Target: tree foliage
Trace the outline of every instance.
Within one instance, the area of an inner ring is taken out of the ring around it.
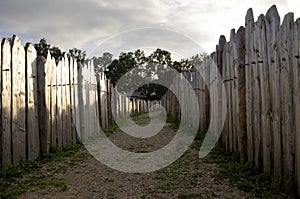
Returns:
[[[106,52],[100,57],[93,57],[92,59],[94,63],[94,68],[98,81],[99,79],[99,74],[104,72],[106,76],[114,87],[115,87],[122,77],[122,84],[118,84],[118,91],[122,90],[124,94],[131,88],[135,88],[141,82],[146,82],[143,80],[148,80],[152,83],[142,84],[143,86],[139,87],[137,91],[148,100],[156,100],[160,99],[168,89],[168,85],[163,86],[159,84],[161,78],[169,81],[163,81],[172,83],[172,77],[167,73],[170,69],[174,69],[180,73],[186,70],[189,70],[198,64],[201,64],[203,59],[208,55],[206,54],[198,54],[188,59],[182,59],[179,61],[173,61],[171,57],[171,53],[165,50],[158,48],[148,56],[145,55],[144,51],[138,49],[133,52],[122,52],[117,59],[112,60],[113,54]]]
[[[47,57],[48,52],[50,52],[51,56],[55,58],[56,63],[61,60],[62,60],[63,57],[65,52],[62,52],[60,48],[56,46],[51,46],[51,44],[48,44],[46,39],[45,38],[41,38],[43,39],[40,39],[39,43],[34,44],[34,46],[36,50],[38,55],[42,56]],[[72,57],[76,59],[77,62],[79,62],[83,63],[86,57],[86,52],[76,48],[72,48],[74,49],[69,49],[68,56],[68,57]]]
[[[63,53],[60,49],[60,48],[55,46],[51,47],[51,45],[46,42],[48,41],[44,38],[42,38],[39,43],[34,44],[36,50],[38,55],[42,56],[47,57],[48,52],[50,52],[51,56],[55,58],[56,62],[57,62],[62,59],[63,55]]]
[[[71,48],[73,49],[69,49],[68,55],[69,57],[73,57],[77,62],[83,63],[85,61],[86,57],[86,52],[81,50],[77,48]]]

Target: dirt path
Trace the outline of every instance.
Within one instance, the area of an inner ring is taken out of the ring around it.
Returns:
[[[41,179],[40,183],[34,180],[28,190],[19,197],[22,198],[232,198],[256,198],[250,194],[243,192],[230,184],[228,179],[220,172],[220,166],[214,163],[209,163],[209,157],[203,160],[198,158],[199,143],[194,142],[187,152],[179,159],[168,167],[154,172],[142,174],[134,174],[121,172],[110,168],[102,164],[96,160],[84,149],[82,149],[74,155],[63,160],[44,164],[41,170],[26,176],[20,179],[24,181],[32,179]],[[143,152],[152,151],[162,146],[170,141],[176,133],[168,123],[159,134],[151,138],[141,140],[128,136],[120,131],[117,131],[109,137],[114,143],[121,147],[130,151],[139,152]],[[148,121],[143,118],[135,122],[141,125],[145,125]]]

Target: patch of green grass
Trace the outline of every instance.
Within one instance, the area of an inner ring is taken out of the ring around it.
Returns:
[[[206,135],[206,133],[202,131],[198,131],[195,137],[195,140],[198,141],[203,141]]]
[[[161,185],[159,188],[164,191],[169,191],[173,188],[172,184],[168,183]]]
[[[167,115],[166,123],[179,123],[179,121],[171,116],[172,115]]]
[[[135,148],[135,147],[131,145],[123,148],[121,149],[126,150],[130,152],[134,152]]]
[[[49,185],[51,185],[55,187],[63,187],[65,184],[66,183],[62,180],[53,180],[49,182]]]
[[[112,123],[108,129],[104,129],[103,131],[106,136],[108,137],[112,134],[117,130],[119,129],[118,125],[114,122],[115,123]]]
[[[39,171],[41,168],[43,163],[50,162],[60,161],[65,158],[73,155],[81,149],[83,145],[81,143],[77,143],[69,147],[62,149],[54,148],[50,148],[50,154],[44,155],[33,161],[22,161],[18,164],[14,165],[5,165],[0,168],[0,198],[15,198],[19,195],[25,192],[29,186],[35,186],[41,189],[47,187],[47,176],[41,175],[30,177],[24,181],[20,180],[23,176],[30,173],[34,171]],[[75,157],[74,162],[78,161],[83,159],[83,156]]]
[[[65,184],[61,187],[60,191],[67,191],[69,189],[67,185]]]
[[[176,122],[172,123],[171,123],[170,127],[175,130],[178,130],[180,125],[180,123]]]
[[[106,178],[106,181],[109,182],[114,182],[114,179],[110,178]]]
[[[178,195],[178,198],[181,199],[186,199],[197,198],[201,198],[201,194],[193,193],[182,193]]]
[[[192,174],[192,178],[197,179],[203,176],[203,173],[199,172]]]
[[[164,175],[158,174],[155,176],[156,181],[157,180],[166,180],[166,177]]]
[[[268,195],[272,195],[277,194],[277,190],[276,185],[272,184],[271,180],[269,176],[261,172],[251,163],[246,163],[240,162],[240,158],[238,153],[230,153],[226,152],[223,148],[219,147],[215,147],[211,153],[212,161],[219,164],[223,167],[222,171],[230,180],[230,181],[240,189],[246,192],[250,192],[256,196],[261,197],[267,197]]]

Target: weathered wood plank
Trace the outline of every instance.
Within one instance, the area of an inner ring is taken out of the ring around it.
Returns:
[[[84,101],[83,86],[83,82],[82,67],[83,67],[81,63],[78,63],[78,68],[77,72],[78,76],[77,75],[78,79],[78,117],[76,117],[76,119],[78,122],[77,121],[76,126],[78,129],[78,135],[81,140],[84,138],[84,127],[85,129],[84,122]]]
[[[61,79],[62,95],[61,101],[62,109],[62,143],[63,147],[67,147],[69,146],[70,130],[68,114],[68,72],[68,67],[69,65],[68,60],[65,55],[63,59],[62,60],[62,81]]]
[[[52,70],[52,64],[51,55],[49,51],[48,52],[45,64],[45,85],[46,86],[45,90],[45,94],[47,113],[47,119],[48,125],[47,123],[48,130],[47,128],[48,141],[49,145],[55,147],[55,143],[52,143],[52,126],[51,109],[52,105],[51,92],[51,88]]]
[[[294,132],[294,128],[293,101],[292,94],[293,90],[292,87],[293,83],[292,76],[293,72],[292,63],[292,37],[294,25],[294,20],[293,13],[290,13],[285,16],[281,27],[280,28],[280,74],[281,106],[281,119],[283,155],[283,161],[284,181],[284,185],[287,190],[291,190],[293,185],[294,165],[294,139],[295,141]]]
[[[235,34],[235,29],[232,29],[230,35],[230,44],[229,42],[230,48],[229,55],[230,59],[230,63],[229,67],[230,71],[230,80],[231,100],[231,113],[232,111],[231,118],[231,124],[232,138],[231,151],[236,151],[238,148],[238,133],[237,135],[238,122],[237,97],[237,77],[236,73],[237,65],[236,57],[237,57],[235,48],[236,48],[234,40],[235,40],[236,32]]]
[[[270,95],[269,76],[268,65],[267,50],[266,29],[265,18],[262,14],[258,20],[258,37],[259,39],[257,53],[259,74],[260,78],[261,105],[261,126],[263,154],[262,153],[263,159],[263,171],[269,174],[271,173],[271,142],[270,119],[270,113],[269,115],[270,107]]]
[[[70,68],[70,110],[71,124],[72,144],[75,144],[77,139],[76,132],[76,124],[75,126],[76,119],[74,113],[76,112],[75,99],[76,101],[75,94],[75,87],[76,89],[75,82],[75,78],[74,78],[77,73],[76,71],[77,69],[77,65],[75,61],[76,60],[71,57],[69,58]]]
[[[281,152],[282,148],[281,139],[281,133],[280,120],[281,116],[280,105],[280,91],[279,70],[280,72],[279,63],[279,52],[278,35],[280,24],[280,19],[279,15],[275,6],[273,6],[267,11],[266,18],[266,36],[267,40],[268,66],[270,85],[270,101],[271,105],[270,112],[271,123],[272,141],[272,147],[273,155],[272,159],[273,164],[272,169],[273,167],[273,173],[272,175],[274,182],[279,183],[281,179],[282,161],[282,156]]]
[[[259,33],[259,26],[258,22],[254,22],[254,29],[253,36],[251,42],[250,50],[252,51],[252,62],[253,74],[252,78],[253,90],[253,122],[254,144],[254,160],[256,167],[261,168],[262,168],[262,142],[261,121],[261,94],[260,90],[261,88],[260,81],[261,79],[259,71],[258,48],[260,42]],[[261,14],[259,18],[263,17]]]
[[[25,109],[26,105],[25,101],[26,93],[25,83],[26,79],[25,70],[25,51],[23,46],[21,42],[17,36],[13,36],[12,53],[12,145],[13,163],[17,163],[26,158],[26,124],[25,120],[26,114]],[[13,81],[17,79],[19,81]]]
[[[222,75],[225,88],[226,96],[226,100],[227,102],[226,107],[227,105],[227,110],[225,122],[223,130],[224,136],[224,142],[225,148],[228,152],[230,148],[229,142],[230,142],[229,124],[230,120],[229,116],[230,112],[229,107],[229,95],[228,78],[229,78],[228,71],[227,62],[228,64],[228,57],[226,56],[227,54],[228,43],[226,43],[223,48],[223,52],[222,57],[223,55],[222,63],[223,61],[222,68]]]
[[[221,77],[223,77],[223,71],[222,67],[223,61],[223,48],[226,42],[226,39],[224,35],[221,35],[219,39],[219,42],[217,46],[216,54],[217,66],[220,73]],[[222,131],[221,137],[220,141],[224,143],[225,137],[225,133]],[[221,100],[219,100],[219,106],[220,110],[222,110],[223,106],[223,101]],[[223,99],[222,93],[223,95],[222,89],[223,88],[219,87],[219,93],[221,93],[220,98],[221,99]],[[221,112],[219,113],[223,113],[223,111],[219,111]],[[224,116],[220,116],[221,119]]]
[[[64,95],[66,106],[66,131],[64,132],[66,135],[67,146],[71,146],[73,142],[72,139],[72,129],[71,110],[71,104],[70,85],[70,63],[66,53],[65,53],[64,57],[65,63],[65,85],[64,83],[65,91],[65,95]]]
[[[245,72],[246,74],[246,104],[247,116],[246,114],[247,120],[246,118],[247,126],[247,145],[248,161],[250,162],[254,162],[254,154],[253,129],[253,101],[252,82],[252,78],[253,74],[252,67],[252,59],[251,42],[251,38],[253,33],[254,25],[253,12],[250,8],[247,12],[245,24],[245,43],[246,49],[245,62],[246,68]]]
[[[236,57],[237,65],[237,83],[238,97],[237,95],[238,101],[238,128],[237,130],[239,141],[241,160],[243,161],[247,160],[247,149],[246,118],[246,87],[245,66],[245,29],[244,27],[240,27],[237,32],[235,39],[236,50],[236,54],[237,58]]]
[[[26,101],[26,112],[27,116],[26,116],[27,142],[27,159],[32,160],[36,159],[39,155],[40,153],[39,130],[38,106],[37,104],[38,100],[37,85],[37,54],[35,49],[33,45],[29,43],[26,46],[26,79],[27,83],[26,94],[27,92]]]
[[[57,68],[55,60],[55,58],[52,58],[51,61],[49,59],[49,65],[51,65],[51,76],[50,80],[51,82],[50,86],[51,98],[51,105],[50,109],[51,113],[50,112],[51,122],[51,133],[50,131],[51,137],[51,146],[56,147],[58,146],[57,126],[57,78],[56,74],[57,72]]]
[[[74,59],[74,85],[73,94],[74,98],[73,105],[73,116],[76,136],[76,140],[78,139],[79,135],[79,126],[78,124],[80,123],[79,114],[79,102],[78,83],[79,74],[78,71],[78,64]]]
[[[2,86],[0,86],[0,165],[2,165],[2,127],[1,129],[2,123],[2,98],[1,93],[2,95]],[[1,49],[0,52],[0,85],[2,85],[2,44],[0,48]],[[0,40],[2,43],[2,39],[0,35]]]
[[[296,144],[295,151],[295,159],[296,157],[295,163],[295,167],[296,171],[295,175],[296,179],[296,186],[297,194],[296,192],[298,199],[300,196],[300,56],[300,18],[296,20],[294,30],[294,39],[293,41],[294,45],[293,52],[294,50],[293,57],[293,81],[294,95],[295,117],[295,125],[296,141],[295,146]]]
[[[57,124],[57,146],[58,148],[62,148],[63,146],[63,130],[62,109],[62,63],[63,62],[59,61],[56,67],[56,93],[57,97],[56,104],[57,108],[56,110],[57,114],[56,118]]]
[[[2,82],[1,105],[1,123],[0,127],[1,139],[1,158],[2,164],[11,164],[12,162],[12,152],[11,147],[12,149],[11,136],[11,108],[12,110],[11,103],[11,68],[11,47],[10,43],[8,39],[4,39],[2,42],[1,51],[1,71],[2,75],[1,78]]]
[[[41,155],[44,155],[49,153],[49,147],[47,131],[48,127],[48,111],[46,105],[46,96],[45,91],[46,93],[45,72],[45,68],[46,60],[43,56],[38,56],[37,59],[37,79],[38,103],[38,107],[39,127],[40,147],[40,151]]]

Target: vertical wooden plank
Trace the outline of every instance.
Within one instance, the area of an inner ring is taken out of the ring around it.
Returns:
[[[222,78],[223,76],[223,67],[222,69],[223,61],[223,48],[226,42],[226,39],[224,35],[221,35],[219,39],[219,42],[217,46],[216,53],[216,59],[217,63],[216,63],[221,76]],[[225,139],[225,134],[224,127],[221,135],[221,139],[220,139],[222,144],[224,145]],[[222,114],[223,106],[223,100],[219,100],[218,106],[221,111],[220,111]],[[222,95],[223,95],[222,87],[220,86],[218,90],[218,92],[220,95],[220,99],[224,98],[223,97]],[[222,116],[219,117],[222,118]]]
[[[245,66],[245,29],[244,27],[240,27],[237,32],[235,39],[236,50],[236,54],[237,58],[236,57],[237,65],[237,83],[238,97],[237,95],[238,101],[238,127],[237,132],[239,135],[239,140],[241,160],[244,161],[248,160],[247,159],[247,132],[246,127],[247,129],[246,122],[246,87]]]
[[[260,15],[257,22],[258,28],[258,36],[259,40],[256,54],[258,61],[258,66],[260,77],[261,104],[261,127],[263,152],[262,157],[263,155],[263,171],[269,174],[271,173],[271,142],[270,119],[270,113],[269,115],[270,107],[270,94],[269,77],[267,51],[266,28],[265,18],[264,15]]]
[[[252,62],[253,74],[252,78],[253,90],[253,123],[254,145],[254,160],[256,167],[261,169],[262,165],[262,143],[261,122],[261,94],[260,79],[261,79],[259,71],[259,66],[257,54],[258,54],[258,46],[260,41],[259,40],[259,29],[258,22],[254,22],[254,28],[253,35],[250,46],[250,50],[252,50]]]
[[[25,100],[26,95],[25,90],[26,90],[25,85],[25,51],[23,46],[21,42],[17,36],[13,36],[12,53],[12,145],[13,163],[17,163],[26,158],[26,127],[25,116],[26,118],[25,107],[26,107]]]
[[[1,43],[0,52],[0,167],[2,164],[2,144],[3,146],[2,141],[2,127],[1,129],[2,123],[2,118],[1,120],[2,116],[2,45]],[[2,39],[0,35],[0,40],[2,44]]]
[[[84,127],[85,129],[84,122],[84,101],[83,86],[83,82],[82,67],[83,67],[81,63],[76,63],[78,64],[77,68],[78,66],[77,74],[78,72],[78,117],[76,117],[76,121],[78,121],[77,125],[76,125],[79,129],[79,135],[80,139],[83,139],[84,137]]]
[[[38,108],[37,101],[38,103],[37,82],[37,54],[35,49],[33,45],[28,43],[26,46],[26,79],[27,83],[26,94],[27,94],[26,99],[26,107],[27,105],[26,112],[27,116],[26,116],[27,142],[27,159],[32,160],[36,159],[39,155],[40,151],[39,134],[39,125],[38,112]]]
[[[51,109],[52,105],[51,98],[51,88],[52,70],[52,61],[50,52],[48,50],[47,58],[46,56],[45,71],[45,84],[46,88],[45,93],[46,104],[47,112],[47,118],[48,126],[47,124],[48,130],[47,128],[48,141],[47,141],[51,147],[55,147],[55,143],[52,143],[52,126]]]
[[[279,70],[280,72],[279,63],[279,50],[278,35],[280,23],[280,18],[275,5],[273,6],[267,11],[266,18],[267,51],[268,55],[268,66],[270,85],[270,98],[271,108],[270,113],[271,121],[272,143],[272,147],[273,155],[272,159],[273,165],[273,172],[272,178],[278,185],[281,179],[282,161],[282,157],[281,150],[282,152],[281,131],[280,120],[281,116],[280,105],[280,91]]]
[[[254,28],[254,24],[253,13],[252,9],[248,9],[245,21],[245,42],[246,50],[245,61],[246,71],[245,69],[246,77],[246,106],[247,116],[246,114],[247,120],[246,118],[247,126],[247,145],[248,161],[253,163],[254,159],[254,155],[253,130],[252,131],[253,125],[253,105],[252,78],[253,74],[252,73],[252,60],[251,41],[252,33]]]
[[[44,155],[49,153],[48,134],[47,136],[48,130],[47,132],[48,126],[48,111],[46,105],[46,96],[45,91],[46,93],[45,74],[45,68],[46,60],[43,56],[38,56],[37,61],[37,81],[38,105],[39,128],[40,146],[40,152],[43,156]]]
[[[95,77],[94,69],[94,65],[93,60],[91,60],[89,68],[90,78],[90,115],[90,126],[92,127],[91,132],[91,136],[92,136],[96,135],[97,129],[97,121],[98,123],[97,116],[97,111],[98,109],[97,104],[98,106],[97,99],[97,92],[96,94],[97,89],[97,85]]]
[[[295,126],[296,132],[295,130],[296,136],[296,144],[295,153],[296,161],[295,159],[296,177],[296,183],[297,197],[300,198],[300,18],[296,20],[294,31],[294,39],[293,41],[294,45],[293,52],[294,50],[293,57],[293,81],[294,95],[295,117]]]
[[[62,81],[61,79],[62,87],[62,95],[61,99],[62,111],[62,141],[63,147],[68,147],[69,145],[69,133],[70,133],[68,117],[68,90],[67,92],[68,84],[68,67],[69,65],[68,60],[65,55],[63,59],[62,60]]]
[[[61,95],[60,99],[61,103],[61,118],[62,130],[61,134],[62,138],[62,147],[66,147],[67,145],[67,137],[66,135],[67,131],[66,126],[67,128],[66,119],[66,100],[65,96],[66,92],[66,78],[65,80],[66,72],[66,65],[64,57],[61,62],[61,82]]]
[[[294,25],[294,20],[293,13],[290,13],[285,16],[281,27],[280,28],[280,74],[281,106],[281,121],[282,133],[283,155],[283,159],[284,165],[283,169],[284,173],[284,186],[287,190],[291,190],[293,186],[294,162],[294,139],[295,141],[294,132],[293,104],[292,91],[293,93],[292,84],[293,84],[292,77],[293,72],[292,65],[292,37]]]
[[[84,131],[82,133],[82,139],[85,139],[90,135],[88,134],[89,130],[89,126],[87,125],[88,121],[87,116],[88,118],[89,104],[89,100],[87,89],[88,91],[88,84],[87,80],[88,76],[87,71],[87,66],[85,63],[82,68],[82,87],[83,105],[83,118],[82,122],[84,125]]]
[[[11,73],[11,47],[10,43],[8,39],[3,39],[1,47],[1,71],[2,75],[1,76],[2,86],[1,91],[2,89],[1,98],[1,123],[0,127],[1,139],[1,161],[2,165],[5,164],[11,164],[12,162],[12,157],[11,128]]]
[[[229,44],[228,42],[224,45],[223,52],[223,64],[222,68],[223,72],[223,80],[225,88],[227,105],[227,113],[226,117],[223,131],[225,135],[225,147],[228,152],[231,148],[232,135],[231,126],[231,110],[230,105],[231,101],[230,84],[230,79],[229,62],[229,56],[228,52]]]
[[[70,59],[69,64],[70,62],[70,110],[71,124],[72,144],[75,144],[76,142],[76,127],[75,123],[76,119],[74,116],[76,115],[73,113],[77,112],[74,110],[76,109],[75,102],[75,78],[74,78],[76,74],[76,64],[75,60],[71,57],[68,59]]]
[[[79,118],[79,102],[78,83],[79,74],[78,71],[78,64],[74,59],[74,82],[73,97],[74,101],[73,102],[73,115],[75,131],[76,141],[77,141],[79,134],[78,136],[79,129],[79,125],[78,125],[80,121]]]
[[[58,148],[62,148],[63,146],[63,127],[62,108],[62,61],[59,61],[56,67],[56,91],[57,99],[56,97],[57,110],[56,108],[57,115],[56,119],[57,123],[57,146]]]
[[[50,86],[51,98],[51,105],[50,109],[51,113],[50,112],[51,122],[51,133],[50,131],[51,137],[51,144],[53,147],[57,147],[58,145],[57,126],[57,78],[57,68],[55,60],[55,58],[52,58],[50,63],[50,59],[49,61],[49,65],[51,65],[51,76],[50,80],[51,82]]]
[[[236,63],[237,63],[235,59],[236,55],[235,54],[235,45],[234,41],[235,35],[235,29],[232,29],[231,32],[230,36],[229,49],[229,69],[230,73],[229,80],[230,78],[229,84],[230,82],[231,101],[229,103],[231,107],[231,116],[230,114],[231,120],[231,128],[232,138],[231,151],[233,151],[237,150],[237,139],[238,141],[237,132],[237,126],[238,128],[237,119],[237,114],[238,116],[237,107],[237,89],[236,66],[237,68]]]
[[[210,85],[207,85],[205,91],[205,110],[206,108],[205,113],[206,111],[205,116],[206,119],[205,124],[206,122],[205,126],[205,129],[208,129],[210,120],[210,105],[211,107],[210,101],[210,97],[208,87]],[[205,79],[206,77],[209,83],[210,75],[210,70],[209,63],[208,65],[206,61],[205,66]]]
[[[66,132],[63,133],[66,133],[66,138],[67,146],[71,146],[73,142],[72,139],[72,128],[71,111],[71,102],[70,85],[70,63],[66,53],[65,53],[64,57],[65,63],[65,95],[64,95],[66,106]]]

